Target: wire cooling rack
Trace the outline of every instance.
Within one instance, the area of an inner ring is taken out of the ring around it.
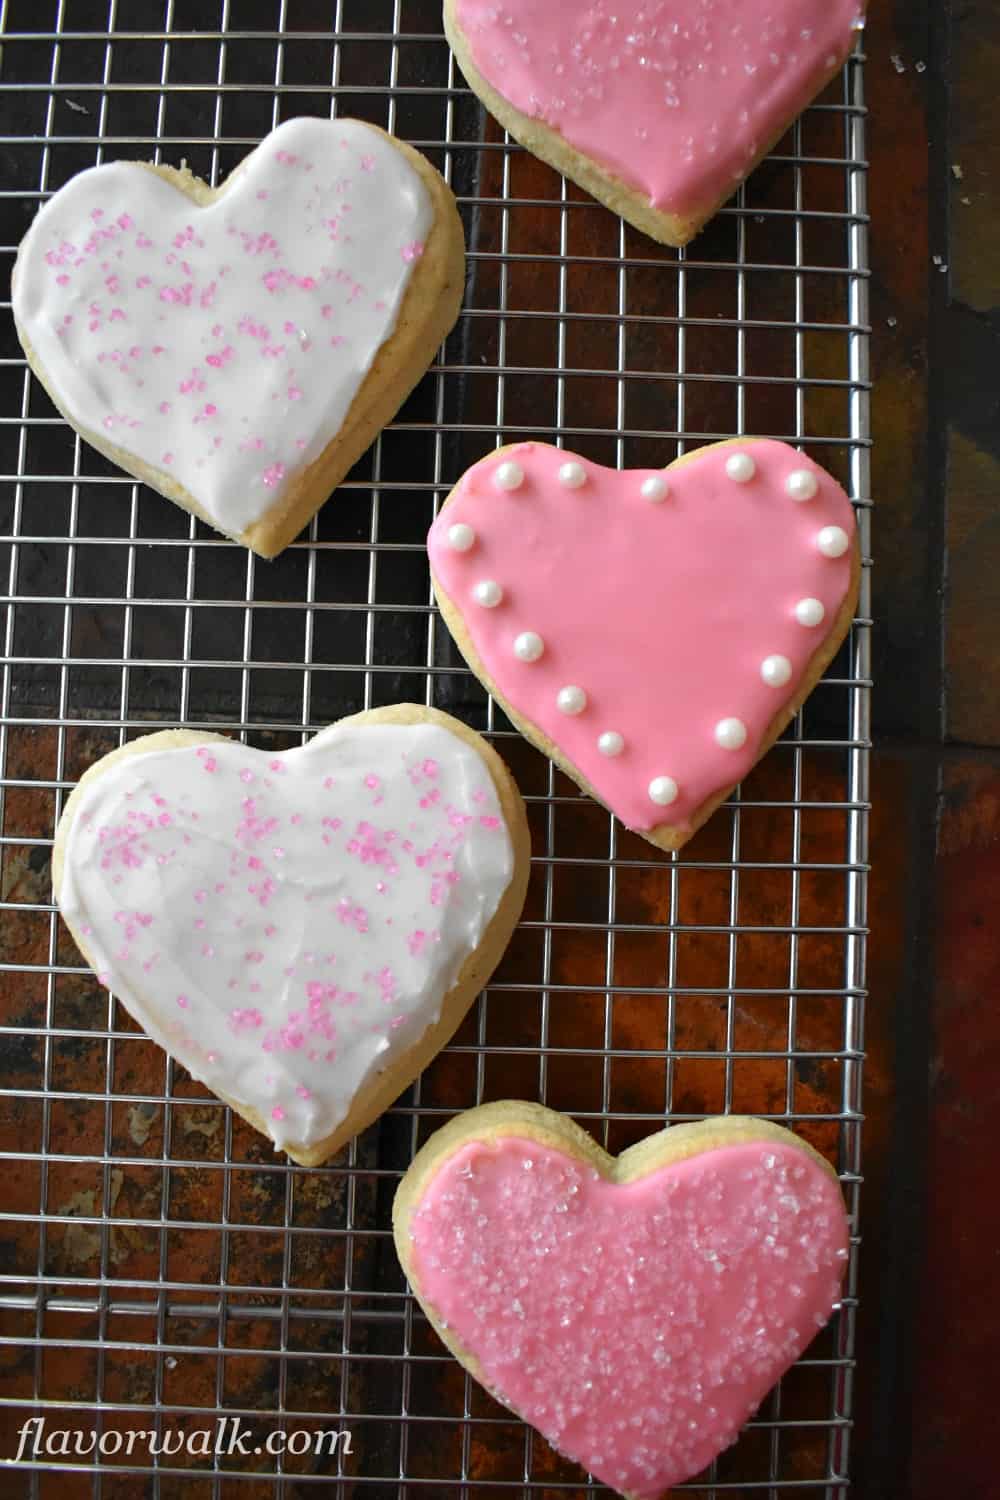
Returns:
[[[493,1402],[447,1356],[407,1294],[388,1236],[391,1195],[417,1144],[455,1109],[513,1094],[568,1109],[613,1151],[669,1121],[739,1109],[790,1123],[836,1162],[857,1225],[864,948],[868,707],[868,571],[850,640],[781,743],[679,857],[662,856],[615,824],[517,736],[463,668],[433,612],[422,539],[436,507],[465,466],[499,441],[539,435],[616,464],[656,465],[703,441],[751,431],[797,441],[841,478],[856,501],[867,559],[869,486],[864,118],[860,54],[687,253],[666,252],[631,231],[505,139],[464,88],[440,33],[440,0],[11,0],[2,8],[3,250],[8,260],[39,204],[79,169],[118,157],[181,161],[215,183],[282,117],[339,110],[383,124],[426,151],[457,191],[470,243],[465,313],[431,373],[301,541],[270,565],[221,540],[78,443],[26,370],[7,317],[2,330],[3,623],[0,1016],[0,1457],[13,1458],[26,1417],[100,1438],[99,1453],[44,1451],[0,1476],[2,1495],[113,1500],[304,1497],[326,1483],[337,1496],[576,1496],[598,1490]],[[80,962],[52,907],[47,865],[54,824],[74,779],[103,751],[152,728],[194,723],[283,747],[341,714],[403,698],[439,704],[495,737],[529,799],[535,858],[526,916],[498,973],[450,1048],[388,1114],[321,1172],[292,1167],[146,1041]],[[842,1309],[727,1454],[687,1489],[706,1495],[842,1494],[847,1484],[856,1272],[853,1258]],[[351,1454],[156,1455],[131,1433],[190,1434],[236,1417],[259,1449],[270,1432],[350,1431]]]

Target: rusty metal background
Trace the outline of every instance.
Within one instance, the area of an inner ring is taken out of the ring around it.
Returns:
[[[542,436],[619,465],[661,463],[703,441],[751,431],[799,442],[843,480],[857,504],[866,561],[870,502],[863,66],[861,53],[687,252],[667,252],[632,232],[503,137],[456,74],[432,0],[7,0],[0,67],[3,252],[8,265],[37,205],[82,167],[121,157],[180,162],[216,183],[280,118],[335,111],[377,121],[424,150],[455,187],[466,224],[470,257],[464,316],[419,390],[295,546],[270,565],[221,540],[77,442],[26,369],[7,317],[0,347],[2,824],[0,840],[0,1457],[11,1459],[25,1417],[102,1433],[193,1431],[237,1415],[260,1443],[275,1430],[349,1428],[350,1457],[151,1458],[143,1449],[65,1460],[49,1455],[0,1475],[3,1497],[115,1500],[304,1500],[324,1485],[336,1496],[573,1497],[599,1490],[482,1392],[444,1352],[408,1295],[388,1237],[391,1194],[415,1147],[444,1117],[484,1099],[523,1095],[570,1111],[613,1151],[665,1123],[725,1110],[756,1111],[796,1127],[837,1164],[852,1212],[858,1199],[867,846],[868,571],[850,640],[780,745],[680,856],[660,855],[589,802],[517,736],[460,663],[432,607],[423,538],[436,507],[465,466],[499,441]],[[129,736],[180,723],[227,729],[261,745],[285,746],[341,714],[403,698],[436,703],[493,735],[529,799],[535,854],[526,916],[497,975],[452,1045],[388,1114],[323,1171],[292,1167],[147,1041],[81,964],[52,907],[47,862],[55,820],[81,769]],[[712,1471],[685,1487],[702,1495],[841,1495],[847,1486],[855,1303],[854,1259],[841,1311]]]

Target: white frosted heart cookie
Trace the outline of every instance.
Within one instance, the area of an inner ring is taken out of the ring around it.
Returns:
[[[663,470],[613,470],[548,444],[526,443],[496,451],[467,471],[448,497],[427,538],[433,582],[444,620],[469,664],[521,731],[626,824],[663,849],[678,849],[705,820],[778,737],[829,664],[853,619],[861,568],[853,509],[840,484],[807,457],[780,441],[741,439],[697,449]]]
[[[523,802],[505,766],[486,741],[446,714],[413,705],[396,705],[342,720],[297,749],[270,755],[214,734],[178,730],[152,734],[113,752],[90,768],[73,791],[58,826],[53,854],[53,890],[63,917],[86,959],[151,1037],[253,1125],[303,1165],[318,1165],[380,1114],[445,1044],[497,964],[521,912],[531,852]]]
[[[295,537],[411,392],[457,317],[464,284],[464,236],[452,193],[428,161],[411,148],[367,122],[302,118],[278,126],[215,191],[183,169],[123,161],[90,169],[71,179],[40,211],[20,247],[13,278],[13,311],[24,354],[59,410],[87,441],[137,478],[263,556],[272,558]]]
[[[736,1117],[670,1127],[611,1158],[570,1119],[538,1105],[506,1100],[461,1114],[428,1139],[399,1185],[393,1211],[396,1250],[415,1295],[446,1346],[493,1395],[538,1429],[554,1447],[631,1500],[655,1500],[698,1472],[731,1443],[768,1391],[826,1324],[840,1297],[850,1233],[837,1176],[827,1162],[796,1136],[770,1122]]]
[[[573,0],[444,0],[445,30],[463,75],[490,112],[515,139],[648,235],[669,245],[684,245],[697,233],[804,108],[840,69],[863,22],[864,0],[592,0],[582,7]]]

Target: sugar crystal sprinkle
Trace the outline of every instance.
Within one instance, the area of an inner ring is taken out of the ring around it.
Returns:
[[[422,1300],[477,1359],[488,1387],[540,1429],[555,1446],[614,1488],[649,1500],[698,1471],[731,1442],[772,1384],[829,1318],[839,1295],[849,1228],[834,1176],[792,1145],[742,1143],[676,1163],[628,1185],[613,1185],[567,1156],[538,1142],[512,1138],[465,1146],[440,1168],[410,1219],[414,1278]]]

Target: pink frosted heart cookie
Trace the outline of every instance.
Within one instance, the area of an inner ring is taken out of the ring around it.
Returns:
[[[791,1133],[769,1122],[733,1117],[669,1128],[611,1158],[568,1118],[537,1105],[504,1101],[459,1116],[429,1139],[399,1185],[393,1213],[397,1252],[415,1295],[448,1348],[496,1397],[537,1428],[554,1447],[632,1500],[654,1500],[699,1471],[731,1443],[768,1391],[827,1322],[839,1299],[849,1244],[848,1224],[837,1176],[820,1156]]]
[[[644,232],[669,245],[686,244],[726,200],[788,126],[842,66],[863,23],[864,0],[589,0],[582,7],[573,0],[444,0],[445,31],[467,82],[497,120],[522,144]]]
[[[830,662],[854,617],[860,565],[853,510],[844,490],[825,471],[790,446],[772,440],[742,439],[698,449],[663,470],[612,470],[547,444],[527,443],[497,451],[468,470],[450,495],[429,533],[428,546],[436,595],[445,621],[467,661],[522,732],[629,826],[665,850],[679,848],[776,740]]]
[[[464,281],[464,236],[451,191],[423,156],[376,127],[359,121],[297,118],[276,128],[216,191],[183,169],[121,161],[76,175],[42,208],[20,247],[13,278],[13,312],[28,362],[64,416],[86,440],[134,476],[264,557],[272,557],[295,537],[406,398],[457,317]]]
[[[378,1116],[446,1043],[498,962],[520,913],[527,881],[529,842],[523,803],[503,763],[481,737],[437,710],[401,704],[344,719],[297,749],[271,755],[212,734],[173,730],[151,735],[113,752],[90,768],[72,794],[58,826],[53,854],[53,887],[60,910],[83,955],[148,1034],[198,1078],[297,1161],[315,1166]]]

